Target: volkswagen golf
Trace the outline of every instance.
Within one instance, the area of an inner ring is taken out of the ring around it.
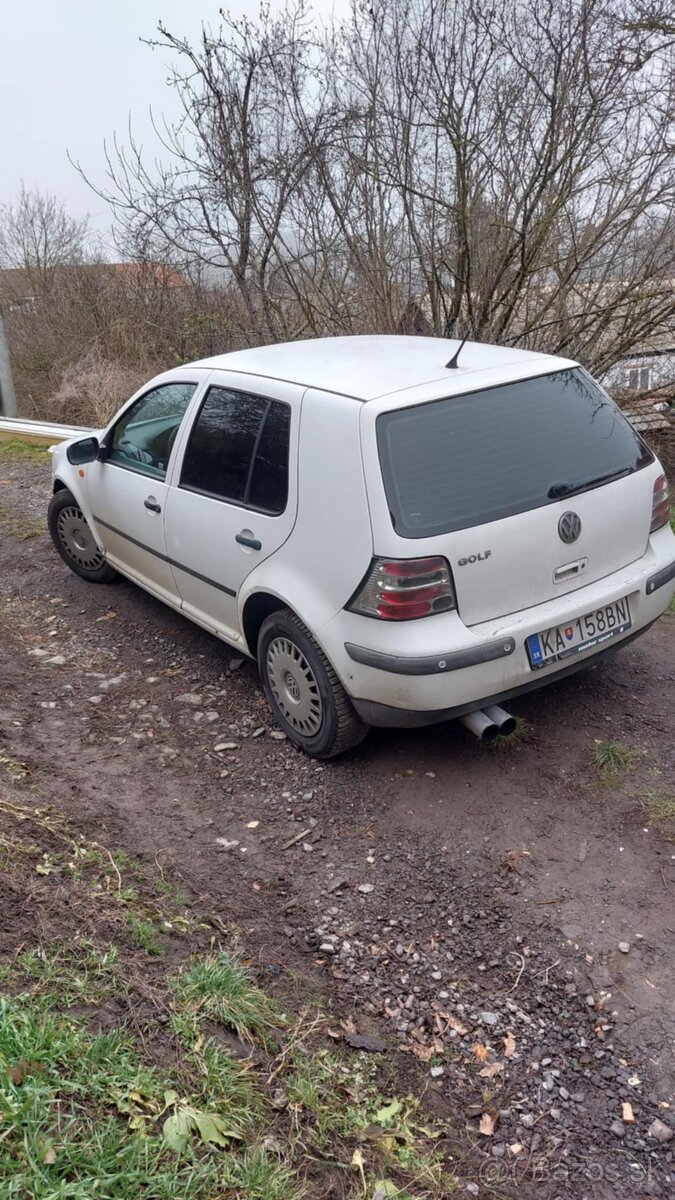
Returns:
[[[406,727],[459,718],[484,739],[510,731],[514,721],[502,706],[515,696],[591,665],[645,631],[669,606],[675,579],[675,539],[669,525],[669,492],[663,468],[600,385],[577,362],[477,343],[458,346],[442,339],[391,336],[320,339],[239,351],[170,370],[143,386],[104,429],[54,447],[49,527],[56,548],[69,567],[87,581],[107,584],[122,574],[258,663],[266,698],[281,729],[308,754],[325,759],[357,745],[371,725]]]

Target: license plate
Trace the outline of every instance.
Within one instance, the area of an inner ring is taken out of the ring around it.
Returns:
[[[631,618],[628,597],[624,597],[570,622],[530,636],[525,640],[531,668],[536,670],[593,648],[599,647],[607,641],[631,628]]]

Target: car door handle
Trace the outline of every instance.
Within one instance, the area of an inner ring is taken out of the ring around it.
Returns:
[[[248,535],[243,532],[241,532],[236,535],[235,540],[238,544],[245,546],[254,550],[261,550],[262,544],[260,540],[254,537]]]
[[[157,513],[161,513],[161,505],[158,504],[154,496],[148,496],[144,502],[144,506],[149,510]]]

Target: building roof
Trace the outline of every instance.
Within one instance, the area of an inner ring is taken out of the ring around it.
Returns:
[[[623,414],[638,432],[660,432],[670,431],[673,427],[668,416],[656,408],[653,400],[642,398],[623,403],[622,408]]]
[[[514,368],[535,374],[571,365],[568,360],[522,350],[469,342],[462,348],[458,369],[448,369],[446,365],[459,346],[459,341],[415,336],[390,335],[337,337],[290,342],[237,351],[203,360],[193,365],[239,372],[333,392],[365,401],[417,386],[443,382],[447,394],[467,390],[468,377],[488,371],[490,386],[499,381],[492,377],[504,370],[505,380],[513,377]]]

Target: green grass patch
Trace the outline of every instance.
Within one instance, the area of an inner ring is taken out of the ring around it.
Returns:
[[[205,1152],[203,1140],[191,1137],[181,1154],[168,1147],[165,1124],[181,1106],[168,1076],[142,1063],[135,1041],[120,1030],[91,1037],[83,1026],[54,1013],[36,1013],[24,1002],[3,1001],[0,1007],[0,1112],[3,1135],[0,1144],[0,1193],[9,1200],[29,1197],[33,1200],[87,1200],[96,1195],[112,1200],[184,1200],[185,1196],[206,1200],[221,1192],[225,1151],[220,1145],[218,1154]],[[286,1172],[270,1159],[268,1177],[272,1195],[287,1200],[294,1194],[286,1186]],[[226,1097],[211,1097],[219,1110],[213,1114],[195,1106],[200,1118],[226,1112]],[[284,1189],[276,1188],[275,1173],[283,1178]],[[237,1145],[235,1136],[226,1139],[227,1148]]]
[[[237,1034],[241,1039],[251,1039],[254,1035],[266,1040],[283,1019],[276,1006],[264,992],[252,982],[250,973],[237,957],[222,953],[196,958],[182,971],[175,984],[176,1001],[180,1011],[193,1015],[202,1014]]]
[[[0,439],[0,462],[9,461],[33,462],[46,464],[50,458],[47,447],[19,439]]]
[[[670,840],[675,839],[675,793],[655,790],[647,792],[644,796],[640,797],[640,801],[651,825],[659,826]]]
[[[0,988],[4,985],[20,985],[35,1011],[56,1007],[96,1006],[124,990],[123,981],[118,974],[119,952],[116,946],[100,947],[89,939],[76,937],[72,942],[42,945],[19,952],[11,962],[0,965]]]
[[[138,916],[132,912],[127,916],[127,926],[134,942],[143,949],[149,957],[164,957],[166,948],[158,938],[156,929],[152,921]]]
[[[608,779],[618,774],[634,769],[638,761],[645,756],[645,751],[638,748],[632,748],[620,742],[612,740],[605,742],[596,739],[596,747],[593,753],[592,759],[595,769],[603,778]]]
[[[499,735],[493,742],[489,744],[488,749],[494,752],[502,752],[520,747],[527,744],[531,740],[532,726],[520,716],[515,717],[516,726],[512,734],[505,736]]]
[[[297,1059],[286,1083],[290,1106],[297,1114],[301,1135],[318,1155],[329,1155],[336,1141],[365,1146],[370,1143],[379,1154],[381,1171],[405,1171],[411,1184],[424,1196],[450,1196],[457,1188],[457,1179],[446,1168],[441,1155],[435,1152],[434,1142],[441,1134],[425,1121],[417,1097],[383,1097],[377,1083],[377,1065],[363,1055],[348,1063],[339,1055],[329,1050],[321,1050],[308,1059]],[[365,1163],[369,1159],[366,1149],[358,1152]],[[390,1183],[391,1196],[400,1194]]]

